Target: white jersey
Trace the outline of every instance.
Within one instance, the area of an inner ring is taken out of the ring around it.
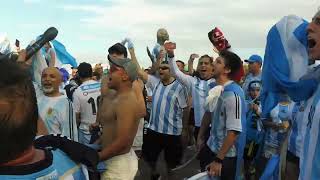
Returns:
[[[74,92],[73,96],[73,100],[74,108],[76,113],[80,113],[80,125],[79,129],[89,134],[89,126],[94,123],[96,122],[96,117],[101,93],[100,89],[101,83],[93,80],[88,80],[90,81],[86,81],[77,88]]]
[[[75,114],[71,101],[68,100],[67,96],[63,95],[56,97],[50,97],[43,95],[42,95],[37,98],[39,113],[40,116],[44,122],[50,134],[61,134],[64,136],[66,136],[75,141],[78,141],[78,134]]]

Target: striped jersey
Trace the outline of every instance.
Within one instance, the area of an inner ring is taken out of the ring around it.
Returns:
[[[242,117],[242,108],[246,108],[242,106],[241,99],[239,95],[231,91],[224,91],[219,98],[217,103],[216,108],[211,114],[211,125],[210,136],[207,142],[208,147],[210,148],[212,152],[217,153],[219,152],[223,144],[223,142],[227,134],[227,131],[233,130],[234,131],[242,132],[241,115]],[[232,146],[227,153],[225,157],[236,157],[237,153],[235,145]],[[233,82],[229,81],[226,86]]]
[[[61,134],[75,141],[78,141],[78,134],[76,120],[75,112],[74,112],[72,103],[71,102],[65,95],[63,95],[56,97],[50,97],[43,95],[42,95],[37,98],[39,114],[47,128],[49,133],[52,134]]]
[[[285,132],[281,130],[275,130],[269,127],[266,131],[265,138],[264,147],[263,151],[265,155],[265,157],[268,157],[276,154],[279,152],[281,144],[283,143],[285,139]],[[273,123],[284,123],[282,122],[287,121],[291,118],[290,116],[292,113],[293,103],[278,103],[271,111],[270,113],[271,119]]]
[[[291,130],[289,135],[288,144],[288,150],[295,155],[295,156],[300,157],[300,154],[302,143],[303,134],[305,133],[304,130],[306,129],[307,123],[303,118],[305,105],[305,102],[298,102],[294,104],[291,117]]]
[[[153,90],[152,99],[152,106],[148,128],[159,133],[173,135],[181,135],[182,129],[182,125],[183,109],[187,107],[187,97],[188,97],[186,89],[177,81],[175,80],[170,84],[166,85],[162,84],[158,78],[149,75],[148,80],[146,85]]]
[[[305,123],[306,121],[305,133],[303,137],[301,153],[300,154],[300,171],[299,180],[311,179],[309,180],[319,179],[320,175],[320,135],[319,131],[320,121],[320,106],[319,102],[320,98],[320,85],[312,97],[307,101],[307,105],[303,117]]]
[[[45,159],[29,166],[29,169],[25,166],[17,167],[14,168],[10,167],[8,168],[4,167],[0,167],[0,179],[3,180],[58,180],[62,179],[67,180],[84,180],[88,179],[87,173],[80,164],[77,164],[68,157],[65,153],[58,149],[50,151],[45,150]]]
[[[203,116],[205,112],[204,104],[207,96],[210,89],[210,84],[214,83],[216,81],[212,78],[207,80],[203,80],[197,77],[193,77],[185,74],[179,70],[177,64],[172,62],[175,62],[174,59],[170,59],[169,62],[170,68],[172,69],[173,73],[178,81],[185,86],[188,90],[189,91],[191,91],[192,99],[192,105],[194,109],[194,115],[195,125],[196,127],[200,127]]]
[[[74,91],[73,96],[73,100],[74,108],[76,113],[80,113],[80,118],[81,124],[80,122],[79,130],[80,130],[90,135],[89,130],[89,126],[94,123],[96,122],[96,117],[98,109],[98,106],[100,99],[101,92],[100,91],[101,83],[93,80],[90,80],[83,83]]]

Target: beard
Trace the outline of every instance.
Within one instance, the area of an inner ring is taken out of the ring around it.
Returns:
[[[54,90],[54,88],[52,87],[48,88],[44,87],[42,87],[42,89],[45,94],[49,94],[53,92]]]

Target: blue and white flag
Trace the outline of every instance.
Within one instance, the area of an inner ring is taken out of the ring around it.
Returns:
[[[73,67],[77,67],[78,64],[77,63],[76,59],[68,52],[63,44],[56,40],[52,40],[51,42],[55,51],[56,55],[56,56],[58,60],[61,64],[69,64]]]
[[[271,109],[272,109],[278,104],[279,94],[288,94],[292,100],[297,102],[300,101],[305,100],[311,97],[317,86],[317,82],[313,79],[305,80],[299,80],[307,72],[308,64],[307,41],[307,34],[306,30],[308,23],[301,18],[294,15],[290,15],[284,17],[270,29],[267,38],[267,42],[262,73],[262,82],[263,86],[261,94],[262,110],[262,117],[264,118],[269,117]]]
[[[280,157],[279,155],[275,155],[273,156],[272,156],[269,160],[261,177],[260,176],[260,180],[278,180],[279,178],[279,171]]]

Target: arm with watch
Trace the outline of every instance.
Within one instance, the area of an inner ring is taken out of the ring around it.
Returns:
[[[227,136],[225,137],[221,148],[214,159],[212,163],[209,164],[207,168],[208,170],[208,174],[211,176],[221,176],[222,164],[223,160],[230,149],[235,143],[240,132],[232,130],[228,130],[230,131],[227,131]]]

